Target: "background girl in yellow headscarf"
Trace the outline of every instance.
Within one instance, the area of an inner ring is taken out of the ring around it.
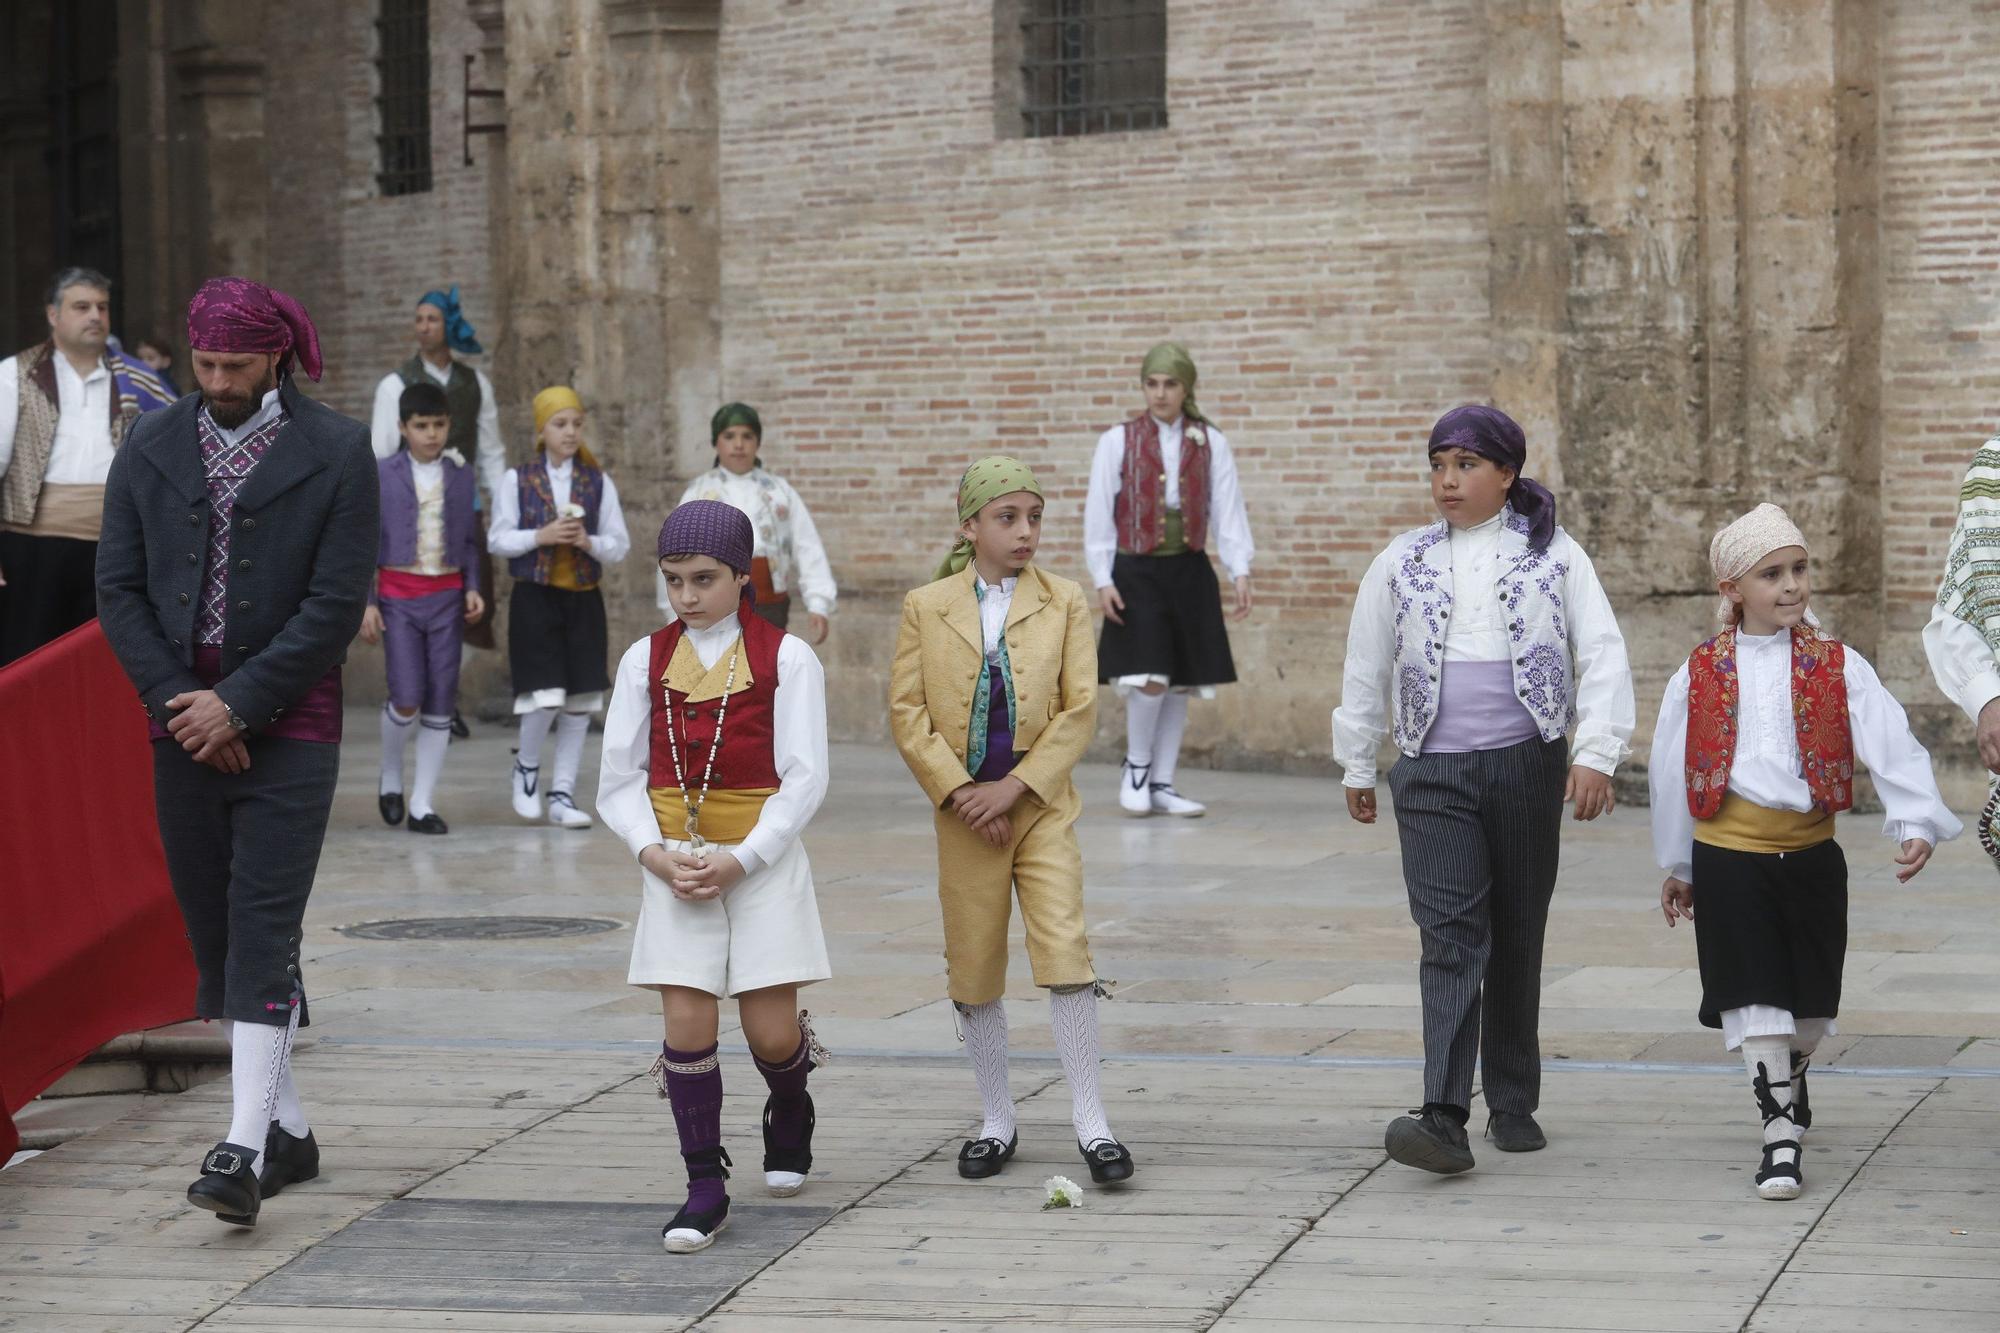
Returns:
[[[604,565],[623,560],[631,544],[615,485],[583,442],[585,414],[581,398],[568,386],[552,386],[535,395],[536,458],[507,472],[496,494],[488,544],[495,557],[506,559],[514,582],[509,607],[509,662],[521,731],[510,784],[514,811],[524,819],[544,816],[539,756],[552,725],[556,732],[554,769],[547,786],[546,818],[560,827],[587,828],[593,821],[575,805],[574,790],[590,714],[601,709],[609,683],[606,615],[599,585]]]

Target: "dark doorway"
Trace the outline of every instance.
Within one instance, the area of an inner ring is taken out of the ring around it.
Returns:
[[[53,251],[46,266],[50,272],[67,265],[83,265],[99,270],[113,279],[113,329],[119,329],[120,249],[116,64],[117,51],[117,0],[62,0],[53,7],[49,95],[49,186],[53,215]]]

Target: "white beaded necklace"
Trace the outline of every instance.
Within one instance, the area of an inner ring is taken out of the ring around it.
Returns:
[[[727,709],[743,641],[740,634],[732,648],[713,736],[698,795],[688,789],[681,756],[681,741],[676,735],[676,719],[671,687],[663,683],[664,703],[668,713],[670,750],[677,784],[682,792],[687,815],[685,826],[691,853],[697,857],[704,857],[708,845],[698,832],[699,814],[709,792],[716,755],[719,751]]]

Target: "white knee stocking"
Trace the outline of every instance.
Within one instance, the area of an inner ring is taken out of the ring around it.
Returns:
[[[1097,1141],[1113,1139],[1102,1101],[1098,1068],[1101,1057],[1097,1012],[1097,997],[1093,986],[1050,992],[1051,1026],[1072,1099],[1073,1124],[1079,1144],[1086,1147]]]
[[[540,708],[521,715],[520,724],[518,762],[522,767],[532,770],[539,768],[543,746],[550,727],[555,723],[559,710],[552,708]]]
[[[561,712],[556,725],[556,740],[553,772],[548,789],[551,794],[561,793],[574,797],[576,781],[583,749],[589,726],[590,716],[587,712]]]
[[[435,792],[450,739],[450,715],[423,715],[416,745],[415,777],[408,805],[408,814],[414,818],[433,814]]]
[[[1186,725],[1188,706],[1188,694],[1170,691],[1162,697],[1153,748],[1151,784],[1173,786]]]
[[[284,1120],[280,1113],[289,1076],[289,1051],[298,1013],[295,1006],[286,1025],[271,1025],[238,1021],[230,1024],[232,1115],[226,1141],[255,1150],[260,1158],[272,1119]],[[291,1114],[303,1134],[305,1122],[293,1088]],[[286,1132],[294,1132],[288,1123]]]
[[[413,713],[406,716],[398,714],[390,703],[384,703],[381,715],[381,770],[379,790],[383,795],[403,792],[403,771],[406,746],[412,731],[416,729],[417,715]]]
[[[1153,764],[1159,719],[1167,694],[1151,695],[1135,689],[1125,694],[1127,733],[1126,761],[1138,769],[1147,769]]]
[[[982,1100],[984,1120],[978,1137],[996,1139],[1004,1144],[1011,1141],[1016,1129],[1015,1109],[1008,1090],[1008,1024],[1003,1000],[974,1006],[956,1005],[960,1034],[974,1069],[976,1084]]]

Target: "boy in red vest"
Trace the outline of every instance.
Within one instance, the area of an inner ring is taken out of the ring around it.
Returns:
[[[1903,710],[1860,654],[1824,632],[1809,609],[1810,565],[1805,539],[1780,508],[1765,503],[1719,532],[1710,546],[1711,565],[1721,594],[1721,634],[1698,647],[1667,686],[1656,728],[1650,768],[1654,849],[1667,876],[1660,898],[1667,925],[1694,920],[1698,884],[1700,913],[1696,940],[1703,991],[1700,1021],[1723,1031],[1728,1049],[1741,1051],[1763,1119],[1763,1157],[1754,1181],[1762,1199],[1794,1199],[1801,1193],[1802,1135],[1811,1123],[1805,1078],[1812,1051],[1835,1028],[1846,943],[1847,867],[1834,837],[1836,812],[1850,808],[1855,759],[1867,765],[1886,812],[1885,833],[1900,844],[1898,880],[1906,883],[1925,866],[1936,844],[1962,831],[1939,795],[1927,754],[1912,735]]]
[[[755,537],[746,514],[723,502],[697,501],[677,507],[661,528],[656,552],[678,620],[629,647],[619,665],[604,734],[597,812],[640,861],[643,897],[627,981],[661,994],[667,1039],[652,1071],[673,1110],[689,1180],[688,1200],[662,1231],[668,1253],[704,1250],[727,1223],[729,1158],[721,1143],[722,1083],[717,1048],[720,997],[735,996],[745,1040],[771,1091],[763,1112],[764,1168],[768,1192],[783,1197],[799,1193],[810,1170],[815,1108],[805,1088],[810,1070],[827,1059],[798,1003],[798,988],[830,975],[809,863],[798,839],[826,795],[828,768],[824,675],[810,647],[754,614],[749,579]]]

